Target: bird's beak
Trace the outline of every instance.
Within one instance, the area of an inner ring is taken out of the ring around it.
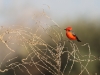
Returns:
[[[64,30],[66,30],[65,28]]]

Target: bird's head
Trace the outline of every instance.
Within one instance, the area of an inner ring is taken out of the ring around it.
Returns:
[[[72,27],[68,27],[65,29],[63,30],[70,31],[72,30]]]

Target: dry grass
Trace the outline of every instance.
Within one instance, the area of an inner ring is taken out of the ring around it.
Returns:
[[[94,61],[98,60],[100,60],[93,55],[92,55],[90,47],[88,43],[87,43],[81,46],[87,46],[88,50],[88,54],[84,55],[81,54],[79,48],[78,50],[78,46],[73,42],[68,40],[66,40],[63,38],[63,34],[61,29],[57,23],[55,22],[48,16],[43,12],[43,15],[48,19],[54,23],[54,25],[53,26],[45,24],[47,25],[47,28],[45,28],[41,25],[38,25],[38,27],[35,32],[34,34],[32,30],[32,29],[27,27],[19,26],[15,26],[7,28],[1,28],[0,40],[1,40],[0,42],[3,43],[8,50],[6,55],[3,58],[2,62],[0,62],[0,72],[5,72],[11,69],[14,71],[14,75],[16,75],[16,68],[19,68],[20,71],[24,72],[25,69],[29,75],[35,75],[31,73],[29,68],[26,67],[26,65],[31,66],[33,66],[33,64],[42,75],[46,75],[45,74],[43,70],[45,70],[52,74],[53,75],[66,75],[66,69],[68,73],[67,75],[71,75],[72,70],[75,63],[78,63],[80,66],[80,71],[78,75],[82,75],[86,70],[87,75],[91,75],[91,74],[87,68],[88,64]],[[16,54],[16,52],[17,52],[15,47],[13,49],[13,46],[17,46],[20,47],[17,49],[22,50],[23,48],[26,53],[25,57],[20,60],[22,62],[14,61],[16,62],[11,62],[14,60],[18,58],[19,56],[12,57],[8,59],[7,60],[6,58],[12,54]],[[45,36],[45,37],[49,36],[51,42],[52,41],[54,44],[54,46],[51,46],[44,38],[43,40],[42,34],[37,35],[37,31],[38,33],[41,27],[42,31],[43,34],[44,32]],[[62,55],[66,54],[66,58],[68,58],[64,60],[63,62],[62,60]],[[61,65],[65,60],[66,62],[66,63],[63,69]],[[71,49],[70,51],[66,44],[67,42],[70,45]],[[70,68],[68,66],[68,65],[71,61],[72,63],[71,65]],[[3,65],[3,63],[10,63],[7,65]],[[86,63],[84,66],[83,63],[81,63],[85,61]],[[2,66],[6,67],[3,70],[2,68],[1,70]],[[48,33],[51,32],[52,34],[52,35]],[[50,30],[48,29],[52,29],[52,31]],[[23,66],[24,70],[22,68]],[[94,74],[97,75],[97,74],[98,73]],[[5,58],[6,60],[5,62]],[[69,70],[67,69],[69,68]]]

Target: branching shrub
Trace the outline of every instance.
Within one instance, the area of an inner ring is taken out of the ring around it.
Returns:
[[[91,75],[87,67],[89,64],[90,63],[94,61],[99,60],[98,58],[93,55],[92,55],[90,47],[88,43],[87,43],[81,46],[87,46],[88,50],[88,54],[85,55],[81,54],[80,50],[77,45],[72,41],[67,40],[67,37],[65,40],[62,31],[58,24],[55,22],[48,16],[43,12],[43,15],[48,19],[54,23],[54,25],[50,25],[46,24],[46,28],[45,29],[42,25],[38,25],[38,27],[35,31],[35,33],[34,34],[32,29],[28,27],[18,26],[13,26],[6,28],[1,28],[0,41],[3,44],[4,48],[0,49],[3,51],[4,49],[4,52],[2,52],[2,58],[4,58],[0,60],[0,72],[6,72],[12,69],[14,73],[14,75],[17,75],[17,72],[18,68],[20,73],[20,70],[23,74],[25,72],[26,75],[34,75],[38,74],[43,75],[49,75],[45,73],[47,72],[52,75],[82,75],[84,74]],[[76,64],[78,64],[80,68],[80,70],[75,74],[73,74],[74,65],[77,68]],[[41,32],[41,34],[37,34],[37,32]],[[66,44],[66,43],[70,45],[68,47]],[[19,55],[22,54],[23,54],[23,56]],[[86,62],[85,64],[82,62]],[[38,71],[37,72],[37,73],[34,72]],[[94,74],[97,75],[97,73]],[[34,68],[35,66],[35,70]]]

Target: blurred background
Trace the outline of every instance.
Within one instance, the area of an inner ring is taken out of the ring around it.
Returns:
[[[5,29],[6,25],[7,27],[11,27],[12,25],[19,26],[24,26],[31,27],[32,30],[33,28],[33,33],[35,32],[38,27],[37,25],[39,24],[43,26],[44,27],[46,27],[47,23],[49,25],[54,25],[51,20],[46,18],[43,14],[45,11],[45,15],[46,14],[59,25],[64,36],[64,39],[67,39],[65,35],[65,31],[64,30],[67,26],[71,26],[73,27],[73,31],[75,32],[82,42],[80,43],[75,42],[79,47],[81,52],[84,54],[88,52],[88,48],[84,48],[79,46],[85,43],[89,43],[89,46],[90,44],[92,54],[99,58],[100,54],[100,18],[100,0],[15,0],[0,0],[0,26],[3,26]],[[94,61],[88,65],[89,72],[93,75],[96,73],[99,75],[100,73],[100,61]],[[1,63],[4,57],[7,53],[5,46],[1,45],[3,43],[0,43],[1,47],[0,52],[0,61]],[[24,51],[17,51],[18,54],[12,54],[12,56],[16,56],[17,55],[21,57],[15,61],[20,61],[21,58],[25,57],[26,53],[26,51],[24,54]],[[14,75],[13,69],[8,71],[0,74],[1,75]],[[29,67],[31,71],[34,69],[34,71],[36,74],[33,73],[33,75],[41,75],[36,69],[34,65],[34,68]],[[79,68],[75,69],[71,72],[74,72],[70,74],[72,75],[76,75],[73,73],[75,73],[79,72]],[[47,38],[45,39],[51,44],[53,43]],[[16,71],[16,74],[23,74]],[[16,51],[18,46],[14,46]],[[40,31],[39,33],[36,35],[39,35]],[[45,74],[49,75],[48,73]],[[37,21],[38,23],[38,24],[36,23]],[[3,51],[4,49],[5,51],[5,52]],[[76,65],[77,67],[77,64]]]

